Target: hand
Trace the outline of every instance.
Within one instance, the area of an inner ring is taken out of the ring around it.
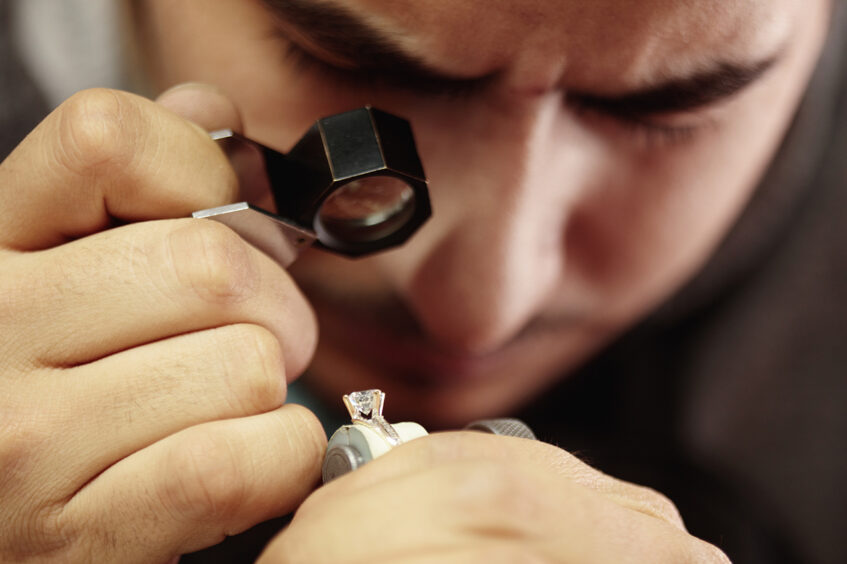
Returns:
[[[162,562],[215,543],[270,517],[292,510],[317,482],[325,438],[318,421],[305,409],[284,403],[287,382],[304,370],[316,343],[316,324],[312,311],[284,270],[216,222],[187,218],[192,211],[233,202],[238,195],[234,173],[223,154],[202,129],[156,103],[126,93],[98,90],[78,94],[55,110],[0,166],[0,432],[0,561],[32,559],[67,562]],[[167,94],[161,103],[177,110],[191,108],[192,118],[206,126],[238,128],[237,113],[222,95],[209,89],[188,87]]]
[[[261,556],[259,563],[330,563],[389,562],[398,564],[533,562],[556,563],[625,562],[666,563],[725,563],[729,560],[718,549],[689,535],[672,503],[654,490],[623,482],[596,471],[563,450],[541,442],[472,432],[436,434],[409,442],[316,491],[299,508],[289,528],[276,537]]]

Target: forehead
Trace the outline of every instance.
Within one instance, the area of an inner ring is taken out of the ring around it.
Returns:
[[[587,85],[597,82],[607,82],[610,75],[618,77],[622,85],[632,86],[668,75],[693,71],[716,62],[743,62],[771,56],[789,39],[794,13],[802,3],[785,0],[394,0],[348,0],[341,3],[374,25],[389,33],[407,49],[417,54],[427,62],[458,74],[480,74],[520,65],[541,68],[556,68],[568,82]]]

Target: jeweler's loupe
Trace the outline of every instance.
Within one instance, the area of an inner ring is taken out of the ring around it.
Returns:
[[[264,170],[262,178],[239,178],[242,187],[267,182],[276,206],[276,214],[246,202],[193,212],[193,217],[213,219],[229,226],[249,242],[285,266],[294,261],[301,250],[311,244],[350,257],[365,255],[404,244],[431,215],[427,184],[409,123],[405,120],[374,108],[366,107],[318,120],[288,153],[283,154],[229,130],[216,131],[211,135],[224,149],[237,171]]]

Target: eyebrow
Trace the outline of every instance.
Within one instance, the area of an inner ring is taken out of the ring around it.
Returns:
[[[346,72],[363,80],[373,80],[403,89],[426,93],[465,94],[484,89],[499,79],[502,73],[497,71],[473,78],[453,76],[432,68],[419,58],[402,50],[388,33],[375,29],[342,5],[306,0],[260,0],[278,21],[281,35],[291,42],[287,29],[333,59],[333,64],[322,60],[300,45],[293,46],[302,54],[326,65],[337,65],[339,71]],[[718,62],[711,67],[688,76],[674,78],[630,92],[606,95],[589,92],[567,91],[566,99],[580,107],[618,116],[648,116],[652,114],[680,112],[706,106],[731,97],[759,79],[779,60],[778,54],[750,63]]]
[[[304,55],[324,64],[338,64],[338,70],[357,76],[362,80],[373,80],[408,90],[427,93],[440,93],[463,94],[483,89],[496,80],[500,73],[496,72],[472,78],[450,75],[427,66],[421,59],[401,50],[388,34],[372,28],[343,6],[305,0],[260,0],[276,18],[280,27],[279,34],[290,42],[291,32],[333,59],[332,63],[320,59],[302,45],[295,45],[295,55]]]
[[[676,78],[642,89],[620,95],[606,96],[583,92],[568,92],[567,97],[569,101],[577,104],[582,108],[589,108],[613,115],[630,116],[636,115],[647,116],[652,114],[680,112],[697,109],[731,97],[755,82],[779,61],[779,55],[775,55],[753,63],[732,63],[722,62],[707,70],[698,72],[686,77]]]

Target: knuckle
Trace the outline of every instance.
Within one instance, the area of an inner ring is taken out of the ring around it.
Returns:
[[[519,469],[501,462],[484,461],[454,465],[451,475],[447,477],[449,499],[448,504],[479,534],[487,535],[497,538],[528,538],[534,536],[535,530],[533,524],[536,520],[545,518],[547,511],[539,488],[533,486],[530,479]]]
[[[233,449],[225,438],[198,431],[186,434],[185,439],[173,448],[166,459],[166,468],[162,475],[168,477],[160,493],[162,504],[171,511],[179,521],[209,522],[236,514],[244,502],[247,496],[244,472]]]
[[[282,348],[276,337],[262,326],[245,324],[236,327],[234,333],[229,338],[236,343],[234,349],[225,355],[223,362],[231,393],[229,397],[239,404],[236,408],[239,412],[254,413],[267,411],[282,405],[286,394],[284,361]]]
[[[552,560],[535,548],[524,543],[519,544],[515,543],[497,543],[495,544],[487,544],[478,548],[473,554],[469,555],[467,561],[471,564],[553,564]]]
[[[82,176],[94,175],[103,170],[121,170],[129,164],[134,155],[133,146],[134,127],[129,124],[137,119],[135,106],[129,99],[128,94],[106,89],[89,89],[75,94],[61,105],[59,110],[57,160],[68,170]]]
[[[27,444],[27,439],[35,437],[41,438],[43,432],[29,430],[14,433],[14,441],[0,435],[0,467],[5,468],[0,481],[3,503],[0,507],[0,520],[6,525],[0,533],[0,562],[10,557],[12,561],[35,559],[60,562],[79,540],[79,528],[64,518],[63,502],[51,500],[51,494],[42,491],[44,483],[32,484],[32,476],[38,474],[34,464],[34,454]]]
[[[179,285],[188,289],[203,301],[217,305],[223,305],[240,303],[254,294],[258,280],[258,265],[249,247],[237,234],[227,227],[214,221],[190,219],[180,224],[169,236],[169,261]]]
[[[13,525],[8,532],[12,541],[0,554],[0,559],[10,557],[12,561],[28,561],[32,560],[50,562],[56,562],[67,561],[68,555],[76,550],[81,541],[78,528],[72,528],[61,519],[61,511],[53,507],[38,510],[13,520]]]
[[[0,401],[0,468],[4,468],[0,475],[0,492],[6,493],[13,492],[29,497],[33,493],[31,489],[40,487],[39,478],[43,477],[39,465],[44,454],[54,448],[57,430],[65,423],[61,418],[38,412],[30,405],[25,405],[26,399],[7,397]],[[37,498],[29,498],[28,503],[36,502]],[[9,386],[10,392],[14,393],[14,386]],[[50,495],[42,491],[42,497]]]
[[[692,537],[698,546],[692,551],[694,555],[690,558],[690,562],[694,563],[715,564],[731,564],[730,559],[722,550],[715,546],[699,539]]]
[[[654,522],[645,521],[628,532],[623,539],[635,539],[635,542],[627,541],[624,548],[638,561],[664,562],[678,564],[730,564],[730,561],[720,549],[677,528],[666,524],[659,526]]]
[[[635,498],[641,512],[654,516],[664,521],[680,528],[684,530],[684,524],[681,516],[676,506],[668,497],[654,489],[645,486],[637,485],[633,485],[635,493]]]
[[[32,471],[34,452],[47,442],[48,433],[39,426],[30,425],[24,426],[11,421],[4,421],[4,429],[0,434],[0,466],[4,469],[0,477],[0,491],[16,491],[26,480]]]

